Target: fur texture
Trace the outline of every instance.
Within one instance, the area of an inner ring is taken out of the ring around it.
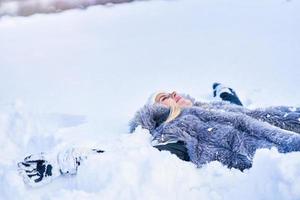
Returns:
[[[213,161],[218,161],[231,168],[233,167],[242,170],[250,168],[252,164],[252,159],[257,149],[276,147],[280,152],[284,153],[294,151],[300,151],[300,134],[300,120],[300,109],[281,106],[279,107],[272,107],[261,109],[250,110],[246,108],[224,102],[217,102],[207,103],[195,102],[193,107],[183,109],[181,114],[175,119],[168,123],[163,123],[170,111],[169,108],[159,105],[146,105],[137,112],[130,124],[131,132],[139,125],[149,130],[155,140],[163,142],[173,139],[183,141],[186,145],[191,161],[199,167],[206,163]]]

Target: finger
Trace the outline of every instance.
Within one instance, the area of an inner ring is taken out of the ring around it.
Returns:
[[[43,180],[43,176],[39,176],[38,178],[34,180],[35,183],[39,182]]]
[[[35,176],[36,177],[38,178],[39,176],[40,178],[39,174],[35,172],[36,173],[32,172],[34,173],[28,173],[23,170],[18,172],[21,174],[19,175],[22,175],[24,182],[30,182],[32,178],[33,180]]]
[[[30,179],[32,178],[29,178],[26,174],[22,174],[23,178],[23,180],[25,183],[30,185],[31,181],[32,182],[34,181]]]
[[[17,166],[21,168],[24,167],[29,167],[31,165],[28,163],[24,162],[20,162],[16,165],[19,165]]]
[[[20,162],[18,163],[17,164],[18,168],[20,169],[24,169],[24,170],[28,168],[29,166],[30,168],[30,164],[24,162]]]
[[[23,176],[23,180],[25,184],[30,186],[33,187],[39,186],[40,185],[36,183],[38,182],[34,181],[40,178],[39,177],[35,179],[33,178],[31,178],[27,176]]]
[[[38,175],[38,173],[29,173],[29,174],[24,171],[19,169],[19,173],[23,178],[24,183],[27,185],[32,186],[30,187],[35,187],[40,186],[47,182],[47,180],[44,180],[42,176]]]
[[[24,172],[26,171],[20,168],[18,168],[18,173],[22,176],[24,177],[27,176],[26,172]]]
[[[42,164],[46,162],[46,161],[42,159],[43,160],[30,160],[25,162],[28,164],[37,164],[35,165],[39,164]]]
[[[39,161],[32,162],[34,161],[29,161],[25,162],[19,162],[18,165],[19,168],[27,169],[28,168],[36,167],[36,166],[38,162]]]
[[[29,161],[44,160],[44,153],[42,152],[38,154],[33,154],[24,158],[24,161],[27,161],[25,162]]]
[[[32,177],[36,176],[39,177],[40,177],[40,174],[38,173],[27,173],[27,176],[32,179]]]
[[[28,174],[33,173],[37,173],[37,171],[34,167],[34,169],[28,170],[23,170]]]
[[[36,164],[31,164],[24,162],[20,162],[16,165],[18,165],[18,169],[21,170],[27,171],[31,171],[36,168]]]

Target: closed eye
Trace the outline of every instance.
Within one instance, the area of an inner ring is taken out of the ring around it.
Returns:
[[[159,102],[161,102],[165,101],[168,97],[167,95],[164,95],[160,97]]]
[[[163,101],[167,99],[167,97],[163,97],[162,96],[161,101]]]

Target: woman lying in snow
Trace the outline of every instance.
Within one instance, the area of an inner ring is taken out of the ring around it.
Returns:
[[[292,108],[284,106],[250,110],[244,107],[236,94],[231,88],[226,87],[216,82],[213,86],[214,92],[214,96],[224,100],[208,103],[198,102],[189,96],[185,95],[180,95],[175,92],[170,93],[162,92],[158,92],[151,96],[147,104],[137,112],[130,124],[131,132],[133,132],[137,126],[148,129],[153,138],[152,142],[153,146],[160,150],[166,150],[177,155],[180,159],[193,162],[199,167],[206,163],[213,161],[218,161],[230,168],[236,168],[242,171],[251,167],[253,157],[257,149],[276,147],[280,153],[285,153],[295,151],[300,151],[300,114],[300,108]],[[94,149],[83,149],[71,148],[56,155],[44,154],[32,155],[25,158],[23,162],[18,163],[19,170],[23,176],[25,182],[32,186],[44,184],[50,181],[54,178],[62,174],[68,174],[72,175],[76,173],[81,161],[91,154],[103,153],[105,151]]]

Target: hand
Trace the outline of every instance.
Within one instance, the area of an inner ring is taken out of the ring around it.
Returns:
[[[47,155],[43,153],[41,153],[37,154],[31,155],[25,158],[24,161],[18,163],[18,170],[23,177],[24,182],[32,187],[37,186],[43,185],[49,183],[53,179],[57,177],[61,174],[59,168],[59,166],[56,160],[57,160],[55,155],[54,158],[48,154],[49,155]]]
[[[34,154],[27,157],[23,161],[18,163],[18,171],[23,177],[24,182],[29,185],[33,187],[42,185],[46,184],[50,182],[55,178],[61,175],[75,175],[79,166],[83,160],[87,159],[87,157],[91,155],[103,153],[104,151],[99,149],[81,148],[68,148],[68,149],[61,151],[57,154],[44,153]]]

